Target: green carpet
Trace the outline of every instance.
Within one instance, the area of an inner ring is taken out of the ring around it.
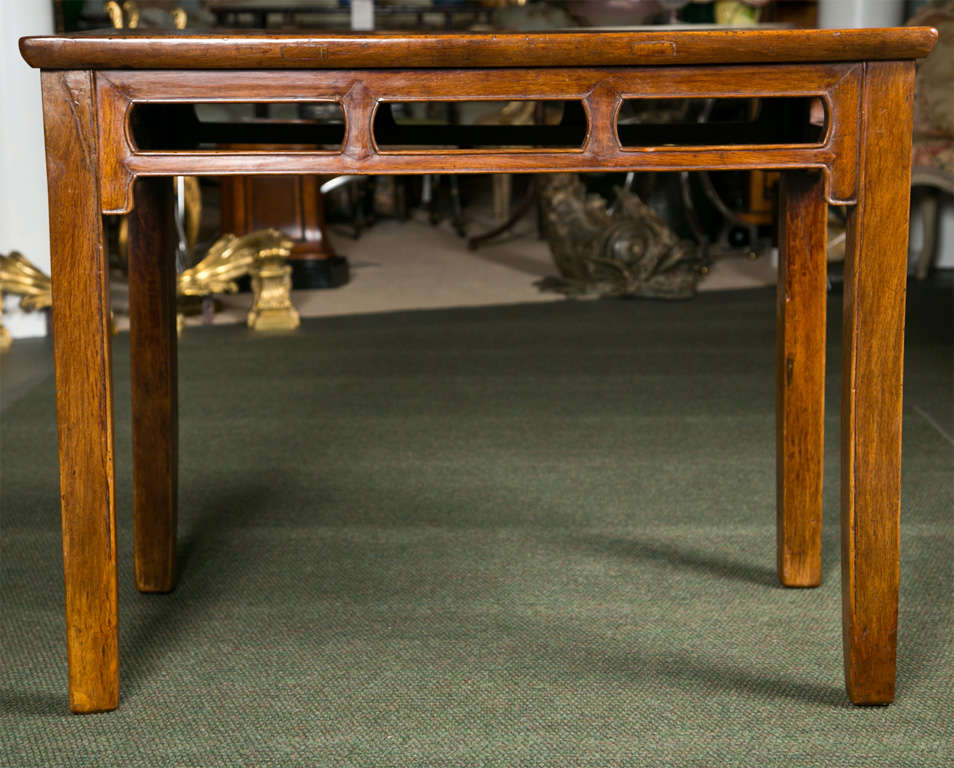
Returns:
[[[4,766],[276,766],[929,766],[954,765],[954,473],[951,298],[913,295],[909,305],[904,441],[902,571],[897,702],[886,708],[853,708],[843,694],[838,547],[838,382],[840,299],[831,301],[823,586],[816,590],[782,590],[774,575],[774,291],[708,294],[686,303],[605,301],[360,316],[310,321],[291,336],[254,335],[238,327],[188,329],[181,342],[180,584],[169,596],[140,596],[132,586],[128,339],[115,338],[122,693],[119,711],[86,717],[67,715],[53,380],[15,402],[2,416],[0,762]]]

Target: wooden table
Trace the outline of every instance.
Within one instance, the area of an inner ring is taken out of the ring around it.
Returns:
[[[937,34],[929,27],[873,30],[663,31],[479,35],[133,35],[24,38],[20,51],[42,74],[51,221],[53,304],[70,700],[73,712],[109,710],[118,704],[117,573],[115,538],[113,417],[107,263],[101,214],[130,214],[130,275],[135,574],[140,591],[167,592],[174,584],[177,466],[176,350],[171,175],[605,171],[769,168],[782,171],[777,362],[777,570],[784,585],[810,587],[820,583],[826,286],[826,204],[849,205],[844,304],[841,503],[844,661],[848,695],[857,704],[889,703],[894,697],[898,587],[903,319],[906,274],[914,60],[930,52]],[[479,133],[467,126],[424,135],[390,121],[388,103],[396,101],[560,99],[575,105],[564,124]],[[783,105],[781,126],[758,122],[701,136],[697,127],[615,127],[620,104],[629,98],[745,98]],[[302,102],[337,102],[345,115],[345,128],[293,127],[254,137],[240,126],[195,123],[191,102]],[[243,151],[215,147],[252,140],[256,143],[319,144],[326,149]]]

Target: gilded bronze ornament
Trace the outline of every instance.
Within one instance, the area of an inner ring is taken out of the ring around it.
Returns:
[[[248,326],[255,330],[292,330],[300,325],[300,316],[291,303],[291,268],[286,262],[290,255],[292,241],[288,239],[288,244],[282,244],[276,247],[262,249],[256,254],[251,273],[251,281],[253,293],[253,303],[247,319]]]
[[[121,4],[115,0],[110,0],[104,4],[104,10],[110,20],[111,25],[115,29],[134,29],[138,27],[141,15],[137,4],[131,0],[127,0]]]
[[[289,330],[299,326],[300,319],[291,302],[291,268],[286,264],[295,241],[275,229],[263,229],[238,238],[232,234],[223,235],[214,243],[205,257],[193,267],[178,274],[177,291],[180,298],[209,296],[214,294],[235,293],[238,289],[237,280],[247,274],[251,277],[253,301],[247,322],[254,330]],[[183,315],[179,313],[179,328],[181,333]]]
[[[104,4],[104,12],[108,15],[111,24],[114,29],[122,29],[124,26],[124,22],[122,9],[119,3],[114,0],[110,0]]]
[[[133,2],[133,0],[127,0],[123,3],[122,7],[126,17],[126,27],[129,29],[135,29],[139,27],[140,17],[140,12],[137,3]]]
[[[186,29],[188,18],[187,12],[182,7],[177,7],[171,11],[171,16],[172,14],[174,28],[178,30]]]
[[[273,247],[283,239],[290,240],[275,229],[257,231],[241,237],[230,234],[223,235],[212,245],[204,258],[194,266],[179,274],[177,288],[179,295],[186,296],[204,296],[213,294],[234,293],[238,290],[236,280],[249,273],[256,254],[260,249]]]
[[[48,308],[52,306],[51,279],[30,262],[20,252],[14,251],[7,255],[0,254],[0,301],[3,294],[20,295],[19,308],[25,311],[34,311]],[[12,336],[0,321],[0,351],[4,351],[12,345]]]
[[[689,298],[695,294],[697,284],[706,267],[694,243],[680,238],[664,224],[660,217],[634,194],[623,188],[616,189],[617,201],[611,206],[600,195],[588,194],[581,179],[575,174],[553,174],[543,183],[541,197],[543,229],[561,277],[545,279],[539,283],[541,289],[558,291],[573,296],[625,296],[674,299]]]
[[[7,256],[0,254],[0,292],[22,296],[19,307],[26,311],[45,309],[52,305],[51,282],[50,278],[30,262],[20,252],[14,251]]]

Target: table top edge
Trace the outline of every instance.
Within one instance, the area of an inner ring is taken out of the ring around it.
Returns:
[[[937,39],[937,31],[930,27],[853,29],[733,29],[721,30],[573,31],[518,33],[387,33],[294,34],[94,33],[24,37],[19,40],[21,55],[31,66],[42,69],[266,69],[419,68],[657,66],[780,63],[919,59],[929,54]]]

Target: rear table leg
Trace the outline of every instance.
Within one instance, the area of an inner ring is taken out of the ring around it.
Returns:
[[[175,291],[176,282],[172,182],[167,178],[142,178],[134,186],[134,209],[130,215],[129,258],[132,430],[134,497],[134,541],[136,586],[142,592],[168,592],[174,587],[177,514],[177,349]]]
[[[777,565],[780,583],[793,587],[814,587],[821,583],[822,490],[824,430],[825,352],[827,267],[826,244],[827,205],[822,174],[799,171],[784,173],[781,183],[781,197],[777,302],[776,429],[777,459]]]

